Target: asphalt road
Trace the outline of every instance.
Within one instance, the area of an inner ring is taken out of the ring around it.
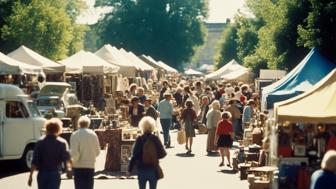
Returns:
[[[175,147],[167,149],[168,154],[167,157],[160,161],[165,175],[165,178],[159,181],[158,185],[158,189],[188,189],[192,188],[197,189],[230,188],[239,189],[248,189],[248,184],[246,180],[242,181],[239,178],[238,173],[233,172],[231,168],[227,167],[218,167],[220,160],[220,156],[208,156],[205,150],[206,140],[206,135],[197,135],[194,142],[193,152],[191,156],[186,156],[184,146],[176,144],[176,131],[172,133],[172,142]],[[0,164],[0,189],[21,189],[30,188],[27,186],[28,172],[21,171],[17,161],[2,161]],[[108,188],[119,189],[138,189],[136,176],[131,179],[126,179],[125,177],[113,176],[103,176],[108,173],[102,172],[104,166],[106,151],[103,150],[97,160],[96,169],[97,174],[95,178],[95,188],[98,189]],[[63,189],[74,189],[73,180],[67,179],[63,176],[61,187]],[[37,188],[36,181],[36,172],[35,174],[35,179],[32,188]]]

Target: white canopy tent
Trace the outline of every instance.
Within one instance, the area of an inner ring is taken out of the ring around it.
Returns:
[[[233,59],[228,63],[219,69],[214,72],[211,73],[206,75],[205,78],[208,80],[217,80],[222,78],[223,77],[227,77],[232,78],[232,77],[237,74],[234,74],[228,76],[224,76],[227,74],[231,74],[229,73],[234,72],[240,70],[248,70],[247,68],[241,65]],[[236,72],[238,73],[242,73],[244,71],[239,71],[241,72]],[[238,74],[239,75],[241,74]]]
[[[141,67],[133,65],[121,54],[120,54],[119,50],[109,44],[102,46],[97,52],[96,50],[95,54],[98,56],[108,62],[119,67],[120,67],[118,73],[126,77],[136,77],[137,72],[141,69],[139,68]]]
[[[7,74],[17,74],[15,75],[24,74],[35,74],[33,75],[43,74],[43,71],[41,67],[30,65],[19,61],[9,57],[4,54],[0,52],[0,75]]]
[[[203,73],[192,69],[190,68],[186,70],[183,72],[187,75],[195,75],[193,76],[199,75],[197,76],[202,75],[203,75]]]
[[[44,57],[30,49],[22,45],[17,49],[6,55],[12,58],[20,61],[34,66],[38,66],[42,67],[45,73],[61,73],[65,71],[65,66],[57,63],[45,57]]]
[[[175,69],[169,66],[161,61],[157,61],[150,56],[142,55],[141,57],[145,59],[147,63],[148,63],[152,66],[158,69],[161,69],[167,72],[171,73],[175,73],[179,72]]]
[[[120,52],[124,54],[124,56],[128,58],[133,64],[138,64],[136,65],[140,66],[143,71],[154,71],[154,68],[146,63],[131,52],[130,51],[128,52],[125,50],[121,48],[120,51]]]
[[[62,64],[66,66],[66,73],[85,73],[101,75],[106,74],[110,74],[117,73],[119,69],[119,67],[111,64],[101,58],[90,52],[88,52],[81,50],[75,54],[59,62]]]
[[[220,77],[226,81],[235,81],[248,82],[250,77],[250,71],[247,69],[238,69],[240,70],[236,70],[228,73]]]

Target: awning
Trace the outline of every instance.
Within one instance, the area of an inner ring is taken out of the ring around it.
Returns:
[[[8,54],[7,56],[25,63],[28,64],[35,66],[39,66],[42,67],[45,73],[61,73],[65,71],[65,66],[64,66],[53,61],[41,55],[26,47],[22,45],[17,49]]]
[[[85,73],[102,75],[103,74],[109,74],[116,73],[119,69],[119,67],[111,64],[92,53],[81,50],[75,54],[59,62],[62,64],[66,66],[66,73]]]
[[[43,71],[41,67],[31,65],[21,62],[10,57],[0,52],[0,75],[9,74],[33,74],[37,75],[39,74],[43,74]]]
[[[325,77],[319,82],[310,90],[302,94],[290,99],[274,104],[274,111],[275,117],[278,122],[283,122],[288,121],[298,123],[336,123],[336,69],[335,69]]]

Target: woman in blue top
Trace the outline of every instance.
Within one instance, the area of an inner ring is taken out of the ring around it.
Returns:
[[[329,150],[324,156],[321,165],[321,169],[314,172],[311,178],[311,184],[310,189],[334,189],[336,186],[336,151],[332,150]]]

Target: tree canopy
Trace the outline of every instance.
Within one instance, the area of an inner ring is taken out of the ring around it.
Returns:
[[[182,64],[189,61],[194,52],[194,47],[203,44],[203,37],[202,20],[207,14],[207,3],[203,0],[190,0],[186,1],[176,0],[112,0],[97,0],[97,6],[113,6],[113,11],[105,16],[97,25],[100,38],[100,45],[107,43],[132,51],[137,54],[147,54],[157,59],[163,60],[172,66],[178,68],[182,68]]]
[[[2,52],[6,53],[15,49],[21,45],[25,45],[50,58],[57,60],[65,57],[70,53],[74,53],[83,48],[84,37],[86,29],[86,27],[75,23],[77,17],[81,9],[85,7],[82,0],[60,0],[56,1],[50,0],[17,0],[15,1],[5,1],[0,4],[5,6],[0,11],[5,13],[0,23],[0,34],[2,46],[0,46]]]
[[[257,75],[260,68],[282,69],[289,70],[293,69],[306,54],[310,48],[316,47],[329,58],[335,61],[336,55],[332,52],[336,44],[336,26],[335,22],[336,18],[336,2],[332,1],[304,0],[247,0],[247,5],[253,14],[253,18],[242,14],[237,15],[233,24],[237,31],[231,38],[224,38],[223,45],[218,64],[219,67],[227,62],[229,57],[236,57],[238,61],[242,62],[247,66],[252,68]],[[224,45],[229,44],[235,44],[229,48]]]

